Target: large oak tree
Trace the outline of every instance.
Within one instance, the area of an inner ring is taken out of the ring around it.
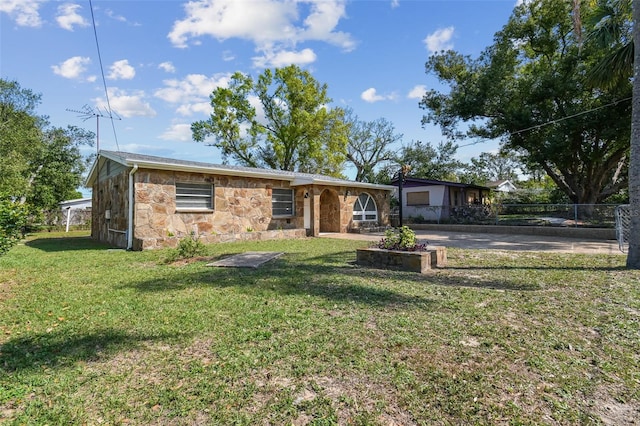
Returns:
[[[443,134],[454,140],[467,137],[495,139],[500,137],[504,148],[522,154],[527,162],[540,165],[559,187],[576,204],[592,204],[601,202],[627,185],[631,108],[631,82],[624,81],[612,87],[595,89],[587,81],[587,76],[606,52],[592,40],[583,37],[581,31],[575,31],[574,2],[567,0],[530,0],[517,7],[506,25],[494,36],[494,43],[475,59],[452,51],[442,52],[430,57],[425,69],[451,88],[446,94],[430,89],[421,102],[421,107],[427,111],[422,123],[435,123],[441,127]],[[591,5],[583,2],[582,7],[587,9]]]

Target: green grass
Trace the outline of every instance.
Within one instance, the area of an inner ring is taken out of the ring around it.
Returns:
[[[206,246],[209,260],[250,250],[281,251],[287,254],[257,269],[206,268],[205,261],[165,264],[168,251],[129,252],[107,249],[80,233],[35,235],[0,259],[0,423],[15,424],[382,424],[618,424],[640,416],[640,272],[624,270],[624,256],[464,250],[448,249],[449,266],[428,276],[355,267],[355,249],[367,243],[325,239],[222,244]]]

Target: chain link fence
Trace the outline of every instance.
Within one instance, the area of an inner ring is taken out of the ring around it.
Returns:
[[[616,205],[612,204],[494,204],[492,205],[443,206],[425,206],[420,208],[419,212],[404,218],[403,222],[409,223],[468,224],[477,224],[519,226],[550,226],[573,227],[616,228]]]
[[[70,229],[77,230],[91,230],[91,209],[71,209],[63,211],[55,209],[42,212],[37,218],[32,218],[32,223],[28,226],[34,231],[42,230],[51,231],[61,231],[66,229],[67,219],[67,214],[70,214],[69,221]]]
[[[624,253],[627,253],[628,248],[630,233],[631,212],[630,205],[621,205],[616,207],[615,212],[616,231],[616,235],[620,250]]]

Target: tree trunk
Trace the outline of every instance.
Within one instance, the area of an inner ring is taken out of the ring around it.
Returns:
[[[629,246],[627,260],[627,268],[634,269],[640,269],[640,0],[633,0],[632,6],[633,10],[634,70],[633,92],[631,140],[629,174],[629,186],[630,210],[631,214],[629,240]]]

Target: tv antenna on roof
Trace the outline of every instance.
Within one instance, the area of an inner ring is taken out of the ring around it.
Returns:
[[[80,114],[79,117],[86,121],[94,116],[96,119],[96,148],[98,153],[100,149],[99,146],[99,118],[108,118],[112,120],[121,120],[121,118],[118,114],[113,111],[109,114],[107,111],[103,112],[100,108],[96,107],[95,109],[85,104],[81,110],[67,109],[65,111],[74,112]]]

